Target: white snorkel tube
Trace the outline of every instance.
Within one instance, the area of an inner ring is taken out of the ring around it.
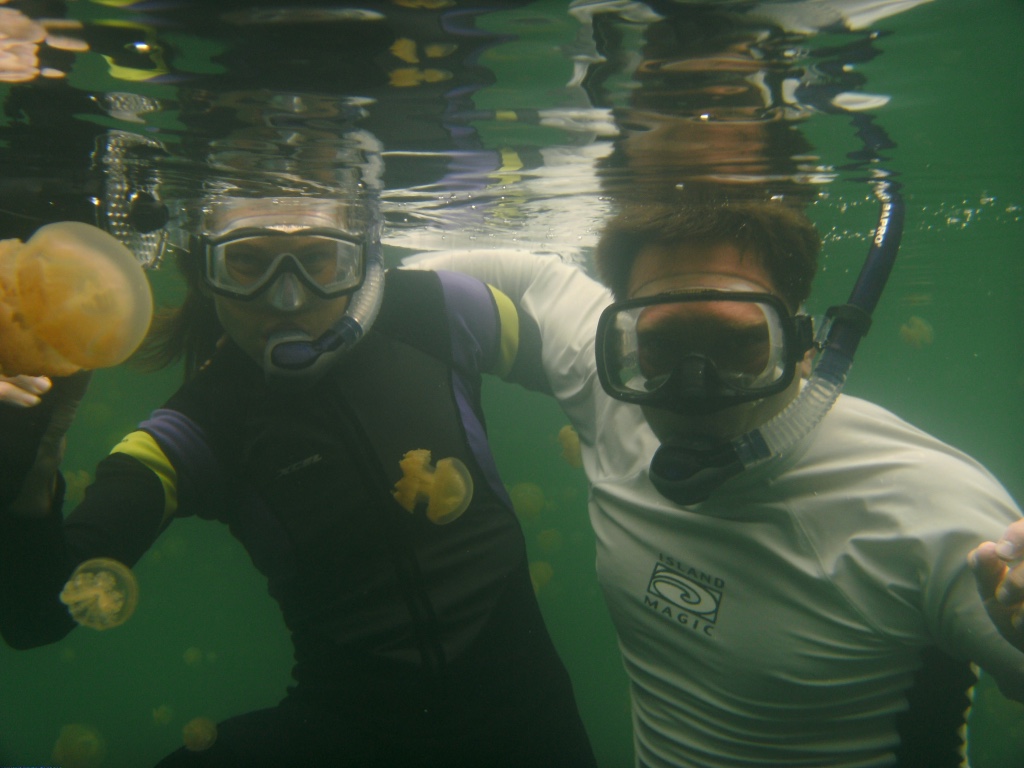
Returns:
[[[827,323],[819,336],[822,353],[811,377],[798,396],[782,411],[759,428],[732,441],[733,448],[746,469],[786,452],[814,428],[836,401],[845,383],[857,347],[870,327],[872,314],[884,288],[894,263],[901,239],[904,217],[904,204],[894,182],[882,181],[875,186],[874,193],[881,202],[880,216],[871,247],[856,284],[846,304],[831,307],[826,313]]]
[[[385,269],[379,235],[367,238],[365,245],[365,273],[362,285],[351,297],[347,310],[341,318],[315,340],[306,335],[288,332],[275,333],[268,341],[264,355],[263,367],[270,384],[287,383],[302,379],[315,380],[360,340],[375,320],[383,299]]]
[[[869,252],[847,303],[829,308],[826,314],[827,322],[817,337],[822,354],[810,378],[793,402],[762,426],[710,450],[689,450],[670,445],[663,446],[652,459],[650,475],[652,482],[662,495],[677,503],[688,505],[702,502],[720,485],[734,475],[783,455],[814,429],[836,401],[846,381],[857,346],[870,327],[871,317],[895,262],[902,234],[905,208],[896,181],[879,180],[872,189],[881,203],[879,220]]]

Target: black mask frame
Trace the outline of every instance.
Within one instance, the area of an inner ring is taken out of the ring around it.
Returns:
[[[605,309],[599,319],[596,343],[597,373],[603,388],[611,397],[628,403],[659,408],[680,413],[691,413],[696,409],[705,412],[712,412],[745,402],[761,399],[785,390],[794,379],[797,367],[807,351],[815,345],[812,318],[802,314],[792,315],[782,300],[770,293],[727,291],[712,289],[698,289],[676,293],[668,293],[616,302]],[[683,364],[679,365],[656,387],[646,392],[627,386],[620,375],[621,369],[615,349],[617,332],[615,319],[622,311],[664,304],[701,302],[731,302],[754,303],[768,306],[776,313],[783,336],[782,371],[778,379],[763,385],[748,387],[720,375],[714,362],[706,356],[696,353],[682,357]]]

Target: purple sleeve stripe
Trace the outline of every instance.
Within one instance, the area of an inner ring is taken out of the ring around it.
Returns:
[[[151,435],[163,451],[174,468],[178,479],[179,508],[186,508],[196,503],[204,489],[216,487],[221,478],[218,464],[200,427],[185,415],[177,411],[166,409],[155,410],[150,418],[139,425],[139,429]]]

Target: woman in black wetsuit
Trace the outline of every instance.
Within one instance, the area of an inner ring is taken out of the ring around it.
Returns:
[[[266,578],[295,642],[294,684],[278,706],[220,722],[216,742],[206,751],[178,750],[160,766],[521,766],[595,766],[567,674],[547,634],[531,585],[523,537],[487,445],[480,402],[481,373],[516,378],[516,347],[534,338],[502,296],[473,279],[450,273],[382,271],[375,199],[361,190],[338,198],[236,198],[207,201],[182,264],[190,287],[184,307],[151,341],[150,353],[168,362],[184,351],[201,361],[178,392],[100,463],[87,498],[62,521],[63,479],[43,472],[85,386],[81,376],[53,382],[38,378],[0,379],[0,402],[42,396],[38,408],[0,407],[0,632],[11,647],[28,648],[58,641],[75,626],[57,595],[77,564],[100,556],[132,566],[176,518],[194,515],[228,524]],[[474,488],[466,510],[433,520],[421,503],[395,500],[404,455],[420,448],[465,466]],[[42,503],[26,503],[35,491]]]

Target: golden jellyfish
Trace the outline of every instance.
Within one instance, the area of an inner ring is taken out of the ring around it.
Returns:
[[[183,741],[186,749],[196,752],[208,750],[215,743],[217,736],[217,726],[211,719],[204,717],[197,717],[187,722],[183,727],[182,731]]]
[[[899,333],[901,340],[908,345],[916,349],[922,349],[930,345],[934,342],[934,330],[932,325],[926,320],[918,316],[911,316],[900,328]]]
[[[162,704],[152,710],[152,717],[154,724],[163,726],[168,724],[174,719],[174,711],[168,704]]]
[[[426,502],[426,516],[432,522],[439,525],[450,523],[460,517],[467,508],[472,498],[474,487],[472,478],[464,463],[455,458],[440,459],[435,466],[430,463],[431,451],[424,449],[416,449],[406,453],[399,463],[404,476],[395,485],[394,498],[407,511],[412,512],[418,503]]]
[[[545,561],[529,562],[529,572],[534,591],[536,593],[549,583],[554,575],[554,571],[550,563]]]
[[[203,651],[197,647],[193,646],[186,649],[183,654],[183,660],[187,667],[198,667],[203,663],[204,655]]]
[[[64,768],[97,768],[102,765],[106,755],[106,746],[104,738],[96,729],[84,724],[69,724],[62,727],[52,752],[51,762]]]
[[[139,262],[123,244],[99,228],[79,222],[59,222],[40,227],[25,244],[15,239],[0,241],[0,373],[9,376],[18,374],[67,376],[81,369],[93,369],[120,364],[137,349],[147,332],[154,308],[149,283]]]
[[[565,425],[560,430],[558,434],[558,440],[562,449],[562,458],[572,467],[577,469],[582,467],[582,461],[580,443],[579,437],[575,429],[570,425]]]
[[[515,483],[507,489],[517,515],[523,519],[532,521],[538,519],[547,503],[543,492],[538,485],[528,482]]]
[[[128,567],[117,561],[107,558],[94,558],[81,563],[72,574],[60,595],[60,599],[67,607],[73,619],[81,625],[100,630],[106,630],[123,624],[134,613],[138,600],[138,586],[134,575]]]

